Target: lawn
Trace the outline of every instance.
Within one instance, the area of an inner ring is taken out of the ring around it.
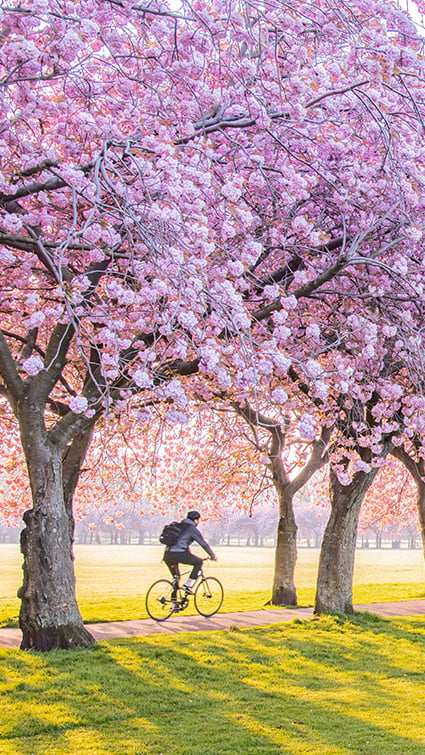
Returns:
[[[310,755],[372,755],[417,755],[425,753],[425,622],[421,617],[386,620],[361,614],[349,619],[333,617],[261,628],[135,638],[102,643],[88,651],[58,651],[42,654],[0,649],[0,691],[1,705],[0,752],[4,755],[274,755],[278,753]]]
[[[342,755],[355,754],[404,755],[425,753],[425,617],[385,620],[372,615],[358,614],[351,618],[327,617],[260,628],[153,636],[102,642],[87,651],[58,651],[42,654],[0,649],[0,753],[4,755],[276,755]],[[85,621],[144,617],[144,594],[151,581],[165,574],[160,548],[132,546],[76,546],[76,567],[78,598]],[[423,557],[420,551],[357,551],[354,596],[357,602],[425,597]],[[272,549],[222,548],[217,563],[207,567],[224,583],[227,597],[223,610],[261,607],[269,597],[273,566]],[[0,554],[2,592],[0,614],[5,624],[17,615],[18,601],[14,596],[21,580],[20,558],[17,546],[1,545]],[[313,599],[318,551],[300,550],[297,569],[300,603],[307,604]]]
[[[144,597],[149,584],[156,579],[167,575],[167,569],[161,561],[163,549],[159,546],[136,546],[76,545],[75,550],[76,561],[77,595],[83,619],[87,622],[145,618]],[[423,554],[421,550],[367,550],[357,550],[356,557],[354,601],[358,603],[425,598],[425,578]],[[206,569],[222,581],[226,592],[222,611],[260,609],[269,600],[272,581],[274,552],[272,548],[223,548],[216,549],[220,560],[216,563],[207,562]],[[20,604],[15,594],[22,581],[21,560],[18,546],[2,544],[0,548],[0,626],[15,626]],[[312,605],[319,552],[314,549],[299,549],[296,580],[300,605]]]

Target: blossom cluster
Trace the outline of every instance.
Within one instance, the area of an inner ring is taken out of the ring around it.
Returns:
[[[225,15],[218,0],[208,0],[195,12],[184,2],[185,13],[149,6],[69,0],[65,14],[59,0],[25,2],[3,8],[1,125],[3,129],[0,214],[1,324],[17,373],[31,386],[45,379],[53,401],[65,402],[73,414],[87,416],[87,406],[119,411],[134,393],[143,394],[146,403],[165,402],[174,421],[185,422],[190,399],[224,394],[291,412],[301,438],[314,441],[319,417],[340,425],[342,412],[363,445],[378,457],[383,435],[391,432],[405,440],[424,432],[423,359],[423,259],[425,153],[422,143],[424,69],[420,39],[410,18],[390,2],[355,0],[348,9],[319,2],[267,2],[267,11],[230,0]],[[373,399],[373,407],[366,421],[364,408]]]

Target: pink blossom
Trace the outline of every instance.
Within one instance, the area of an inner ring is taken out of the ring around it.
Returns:
[[[168,409],[165,415],[166,419],[173,423],[184,424],[188,424],[189,418],[187,414],[183,412],[174,410],[172,409]]]
[[[264,295],[267,299],[272,300],[278,297],[280,292],[279,290],[279,286],[277,285],[266,285],[263,290],[264,294]]]
[[[283,297],[281,299],[281,304],[284,310],[293,310],[297,309],[298,305],[298,301],[296,297],[293,295],[289,295],[291,296]]]
[[[7,232],[14,234],[18,233],[22,227],[23,221],[22,217],[15,214],[5,214],[1,219],[1,223]]]
[[[82,46],[82,41],[78,34],[77,35],[74,31],[69,29],[61,41],[61,54],[66,61],[71,62],[75,58],[79,51]]]
[[[216,373],[216,377],[218,384],[222,390],[227,390],[232,384],[232,379],[228,371],[221,367]]]
[[[324,400],[329,397],[329,387],[324,381],[320,380],[316,380],[314,384],[314,391],[316,396],[321,399]]]
[[[150,388],[153,384],[152,379],[146,371],[147,370],[139,369],[132,374],[133,381],[141,388]]]
[[[323,375],[323,369],[319,362],[315,360],[308,360],[305,366],[305,370],[308,376],[315,378]]]
[[[163,389],[163,393],[165,397],[171,397],[178,407],[184,408],[188,403],[188,399],[181,383],[177,380],[171,380]]]
[[[298,428],[301,436],[309,440],[315,440],[315,434],[314,419],[311,415],[303,414],[300,419]]]
[[[43,361],[40,357],[36,356],[32,356],[23,361],[22,366],[23,370],[29,375],[31,376],[35,375],[41,371],[44,367]]]
[[[282,353],[279,352],[271,354],[271,358],[275,366],[276,374],[278,375],[282,375],[286,373],[290,367],[292,362],[290,358],[286,355]]]
[[[313,223],[305,216],[298,216],[293,220],[292,225],[295,231],[301,235],[308,235],[312,229]]]
[[[15,256],[11,250],[4,248],[0,248],[0,262],[4,263],[7,267],[7,265],[12,265],[15,261]]]
[[[287,327],[282,325],[280,326],[275,328],[274,331],[274,335],[277,340],[281,343],[286,343],[291,336],[292,331]]]
[[[390,382],[380,385],[380,393],[383,399],[392,400],[396,400],[402,397],[404,392],[402,387],[395,383],[388,383]]]
[[[336,469],[336,474],[338,479],[341,484],[341,485],[346,486],[350,485],[352,481],[352,478],[345,472],[339,469]]]
[[[36,293],[31,293],[26,297],[25,302],[26,306],[30,308],[36,307],[39,301],[39,295]]]
[[[284,404],[287,402],[288,398],[288,394],[282,389],[275,389],[272,393],[272,397],[273,401],[279,404]]]
[[[95,244],[100,239],[102,232],[101,226],[97,223],[94,223],[88,227],[84,229],[84,239],[90,243]]]
[[[76,396],[71,398],[69,403],[70,409],[73,413],[79,414],[85,412],[88,406],[88,402],[86,398],[82,396]]]
[[[257,366],[258,372],[264,375],[271,375],[273,368],[273,364],[271,360],[267,359],[260,359],[258,362]]]
[[[136,418],[141,424],[145,424],[149,422],[152,416],[152,411],[147,408],[143,410],[139,410],[136,414]]]
[[[320,338],[321,333],[319,325],[316,323],[312,323],[307,326],[306,331],[306,336],[310,338],[314,338],[315,340],[319,340]]]
[[[233,176],[228,182],[223,185],[221,192],[226,198],[234,202],[238,201],[239,197],[241,196],[243,179],[241,179],[237,176]]]
[[[371,471],[371,469],[370,465],[363,461],[359,459],[357,459],[353,464],[352,468],[354,472],[362,471],[366,473],[367,473]]]
[[[45,319],[45,315],[43,311],[39,311],[34,313],[28,318],[27,324],[28,323],[28,328],[34,328],[38,327],[43,323]]]

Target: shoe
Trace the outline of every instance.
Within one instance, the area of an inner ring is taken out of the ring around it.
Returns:
[[[187,595],[192,595],[194,594],[192,588],[188,586],[184,586],[186,596]]]

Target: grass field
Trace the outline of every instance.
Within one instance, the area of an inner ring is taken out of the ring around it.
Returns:
[[[169,573],[162,562],[162,548],[158,546],[135,546],[77,545],[75,549],[77,589],[77,598],[85,622],[134,619],[145,617],[144,599],[147,588],[154,580]],[[425,597],[425,574],[422,550],[367,550],[356,551],[354,601],[360,603],[409,599]],[[260,608],[269,600],[272,581],[274,552],[272,548],[230,548],[217,548],[219,560],[215,563],[207,562],[206,569],[221,580],[225,589],[225,598],[222,611],[249,610]],[[20,604],[15,594],[22,581],[21,560],[18,546],[1,544],[0,552],[0,626],[15,626]],[[319,551],[313,549],[300,549],[296,571],[296,581],[300,605],[313,605]]]
[[[419,755],[425,753],[425,617],[385,620],[373,615],[357,614],[351,618],[329,617],[259,628],[133,638],[98,643],[95,648],[83,651],[57,651],[45,654],[0,649],[0,755],[278,755]],[[145,587],[164,572],[160,548],[83,546],[75,548],[78,596],[85,620],[142,617]],[[418,551],[358,551],[356,569],[356,601],[425,597],[422,554]],[[220,562],[209,567],[225,584],[228,610],[250,602],[259,609],[268,597],[273,565],[273,551],[235,548],[219,551]],[[21,579],[18,547],[1,545],[0,550],[3,619],[17,611],[14,595]],[[298,589],[305,602],[313,595],[318,553],[301,550],[297,570]]]
[[[388,621],[371,616],[359,615],[348,621],[334,617],[262,628],[147,637],[103,642],[89,651],[58,651],[42,654],[0,649],[1,755],[274,755],[278,753],[298,755],[418,755],[425,752],[425,621],[416,617]]]

